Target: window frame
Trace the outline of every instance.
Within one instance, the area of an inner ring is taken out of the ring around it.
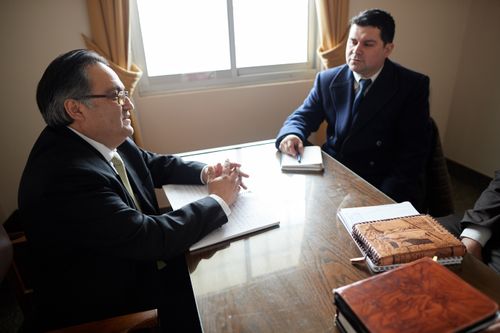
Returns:
[[[131,1],[131,22],[132,54],[135,63],[142,69],[143,75],[138,85],[138,89],[141,96],[154,95],[162,93],[171,93],[245,86],[313,79],[320,68],[320,63],[316,50],[319,44],[318,37],[318,26],[314,0],[308,0],[308,61],[304,63],[239,68],[235,68],[234,29],[232,11],[232,0],[227,0],[230,48],[231,69],[225,70],[161,76],[148,76],[143,43],[138,14],[137,1]]]

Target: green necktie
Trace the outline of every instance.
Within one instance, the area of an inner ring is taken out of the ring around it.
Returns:
[[[133,200],[135,204],[137,209],[140,210],[140,207],[132,189],[129,181],[123,160],[117,152],[114,152],[111,160],[116,170],[120,177],[123,184],[126,188]]]

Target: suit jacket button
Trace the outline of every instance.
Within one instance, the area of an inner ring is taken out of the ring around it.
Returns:
[[[376,146],[379,147],[382,145],[382,141],[381,140],[377,140],[376,142]]]
[[[375,164],[375,162],[374,161],[370,161],[369,164],[369,165],[373,167]]]

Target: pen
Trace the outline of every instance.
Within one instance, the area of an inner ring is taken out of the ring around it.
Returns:
[[[364,257],[359,257],[351,258],[350,260],[351,264],[360,264],[365,263],[366,259],[366,257],[362,256]]]
[[[296,152],[297,152],[296,158],[297,158],[298,163],[301,163],[301,160],[302,158],[298,148],[298,145],[295,145],[294,147]]]

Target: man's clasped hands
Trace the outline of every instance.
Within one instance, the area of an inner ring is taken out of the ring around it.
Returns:
[[[209,194],[215,194],[221,198],[229,205],[233,204],[236,200],[239,192],[241,188],[248,189],[242,180],[243,177],[247,178],[250,176],[240,170],[241,164],[231,162],[227,159],[223,164],[219,163],[215,165],[210,165],[203,170],[203,174],[202,176],[204,181],[207,185]]]

